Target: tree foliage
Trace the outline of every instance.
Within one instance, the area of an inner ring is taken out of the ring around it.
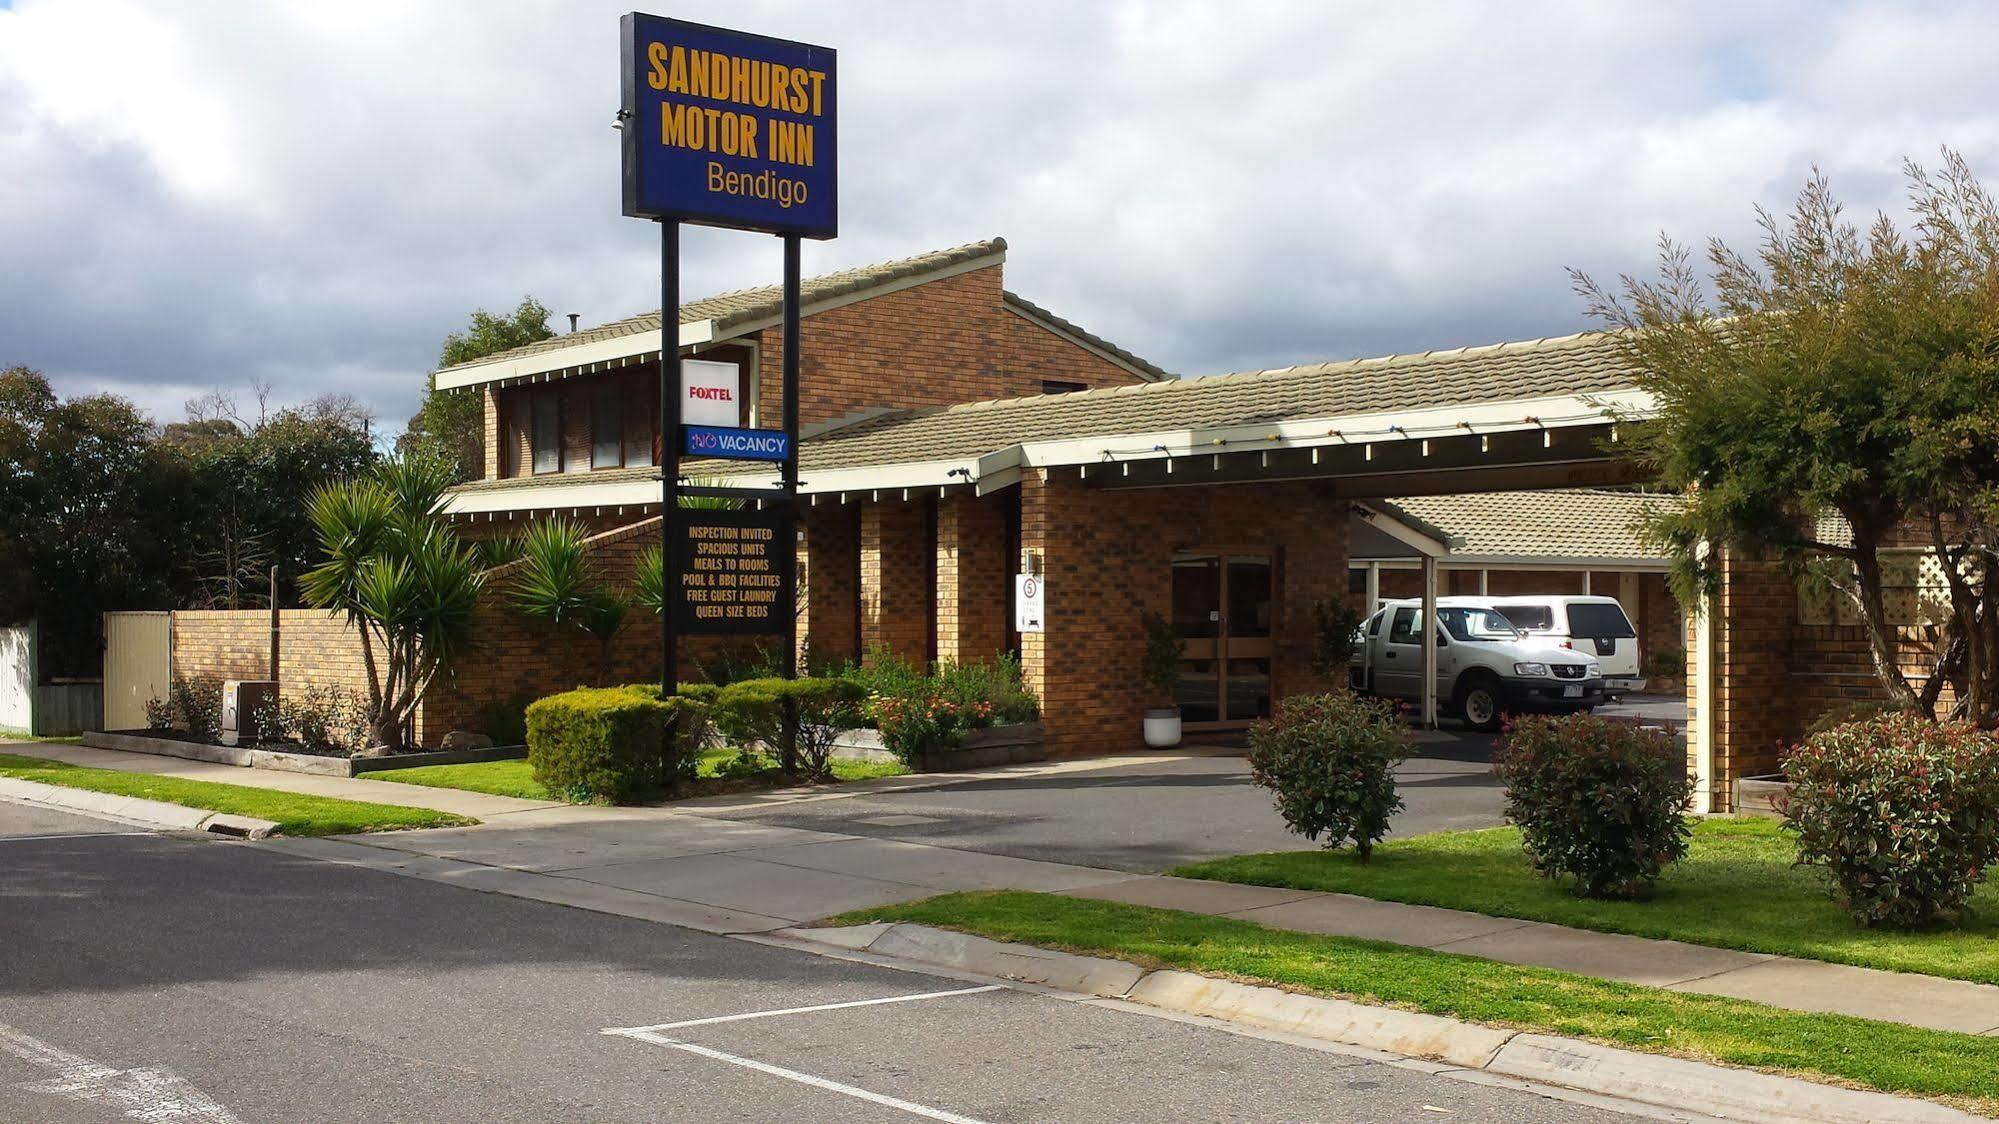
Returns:
[[[186,516],[185,479],[180,469],[155,443],[152,422],[128,401],[108,394],[60,399],[41,373],[19,366],[0,371],[0,624],[40,621],[43,675],[95,675],[102,612],[170,604],[176,590],[178,530]]]
[[[484,467],[482,396],[472,390],[438,391],[433,377],[421,404],[397,444],[399,452],[441,458],[453,466],[456,481],[479,478]],[[470,362],[510,349],[549,338],[555,334],[548,324],[551,312],[531,296],[526,296],[511,314],[496,315],[483,309],[474,312],[467,330],[449,333],[441,346],[438,369]]]
[[[405,745],[409,722],[430,683],[471,646],[474,615],[485,578],[474,551],[459,539],[440,512],[452,476],[444,462],[417,457],[400,457],[378,463],[367,475],[320,487],[310,499],[309,512],[320,542],[323,561],[305,577],[305,595],[309,605],[343,613],[357,628],[368,681],[368,706],[374,743],[393,749]]]
[[[1633,444],[1666,484],[1687,494],[1684,509],[1655,516],[1649,531],[1675,556],[1675,589],[1689,599],[1714,588],[1718,548],[1780,560],[1795,573],[1816,572],[1852,600],[1865,626],[1877,674],[1896,705],[1936,715],[1944,687],[1952,688],[1951,714],[1993,723],[1999,626],[1990,602],[1999,506],[1999,209],[1959,156],[1946,151],[1941,172],[1905,165],[1913,227],[1906,234],[1885,214],[1863,231],[1845,217],[1825,178],[1814,173],[1784,219],[1759,210],[1762,242],[1753,258],[1712,240],[1706,252],[1712,285],[1704,285],[1687,248],[1662,239],[1659,278],[1625,278],[1615,292],[1578,273],[1577,289],[1617,335],[1657,413],[1631,430]],[[1949,588],[1949,611],[1922,629],[1931,672],[1918,685],[1902,669],[1884,595],[1882,551],[1914,541],[1938,559]]]

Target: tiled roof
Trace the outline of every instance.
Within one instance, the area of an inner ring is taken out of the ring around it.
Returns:
[[[1006,240],[996,237],[964,245],[805,279],[800,284],[802,304],[808,305],[947,268],[1006,251]],[[782,286],[773,285],[722,293],[681,305],[679,322],[683,324],[716,321],[718,337],[737,325],[777,316],[782,310]],[[492,363],[594,342],[661,330],[661,313],[655,310],[496,353],[446,370]]]
[[[801,467],[807,470],[979,456],[1020,443],[1150,432],[1213,429],[1270,422],[1605,392],[1630,388],[1635,381],[1610,336],[1590,332],[1567,337],[1130,385],[1071,393],[989,401],[886,415],[833,431],[801,445]]]
[[[1041,321],[1110,355],[1155,381],[1170,379],[1173,375],[1138,356],[1025,299],[1010,291],[1003,291],[1003,298],[1005,302],[1033,318]]]
[[[1651,511],[1680,503],[1670,495],[1588,489],[1549,490],[1459,494],[1399,498],[1390,503],[1375,502],[1391,515],[1404,514],[1453,536],[1453,555],[1482,557],[1613,559],[1664,561],[1664,553],[1644,543],[1638,527]]]

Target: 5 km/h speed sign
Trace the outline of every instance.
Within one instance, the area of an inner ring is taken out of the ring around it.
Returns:
[[[1045,583],[1041,576],[1024,574],[1015,576],[1015,631],[1023,633],[1039,633],[1045,630]]]

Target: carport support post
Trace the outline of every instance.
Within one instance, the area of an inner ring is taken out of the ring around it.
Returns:
[[[1438,671],[1437,624],[1437,563],[1434,556],[1426,554],[1421,558],[1422,586],[1422,652],[1421,721],[1425,728],[1435,729],[1438,721],[1437,676]]]

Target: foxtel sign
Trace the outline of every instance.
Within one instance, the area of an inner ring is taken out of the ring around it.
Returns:
[[[784,431],[727,427],[689,426],[685,428],[685,453],[691,457],[737,459],[779,462],[789,458],[791,445],[789,437]]]
[[[742,381],[741,369],[736,364],[696,359],[683,359],[681,363],[682,377],[681,420],[685,425],[735,427],[743,420],[741,405]]]

